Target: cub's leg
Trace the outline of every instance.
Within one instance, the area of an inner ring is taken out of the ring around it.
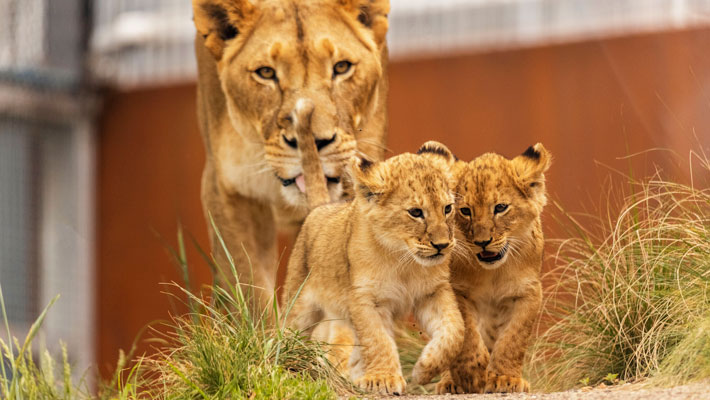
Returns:
[[[402,375],[399,357],[393,335],[391,310],[381,307],[376,307],[373,298],[367,293],[360,293],[353,291],[350,296],[349,309],[351,319],[359,345],[353,355],[352,377],[356,385],[366,390],[383,394],[403,394],[406,384]]]
[[[414,381],[420,384],[426,384],[435,376],[445,370],[460,350],[464,335],[464,328],[462,318],[457,306],[455,297],[449,283],[439,285],[434,292],[430,295],[418,300],[415,304],[415,315],[427,334],[432,338],[424,348],[414,368],[412,375]]]
[[[286,317],[286,327],[300,331],[307,336],[311,336],[319,321],[323,320],[323,313],[321,309],[314,304],[307,300],[309,296],[306,290],[298,297],[294,300],[292,299],[288,301],[293,301],[293,305],[287,304],[284,307],[287,311],[289,306],[291,308]]]
[[[478,316],[473,304],[460,293],[456,294],[458,306],[463,318],[465,331],[463,344],[459,353],[450,366],[450,372],[449,376],[443,376],[437,387],[438,394],[451,393],[483,393],[486,385],[486,370],[489,360],[489,353],[478,331],[477,324]]]
[[[313,339],[327,344],[327,353],[326,357],[331,364],[337,369],[340,374],[346,377],[350,376],[349,366],[349,362],[355,343],[355,338],[353,330],[349,323],[341,319],[335,319],[326,315],[321,323],[315,328],[311,337]]]
[[[541,290],[539,282],[526,295],[514,302],[510,321],[500,337],[496,341],[492,350],[489,364],[487,368],[487,382],[484,392],[529,392],[529,383],[522,376],[522,366],[534,323],[538,316],[541,303]]]

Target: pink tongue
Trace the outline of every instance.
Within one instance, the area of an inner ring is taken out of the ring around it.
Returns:
[[[484,251],[480,253],[482,257],[487,258],[489,258],[494,256],[498,253],[495,253],[487,251]]]
[[[296,176],[295,182],[297,186],[302,193],[305,193],[306,189],[305,184],[305,179],[303,174]]]

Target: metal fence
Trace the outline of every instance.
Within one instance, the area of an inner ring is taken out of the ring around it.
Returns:
[[[658,30],[685,28],[700,25],[710,25],[710,0],[422,0],[391,0],[390,29],[388,36],[391,56],[394,60],[525,46],[530,46]],[[94,73],[100,79],[112,85],[127,87],[168,84],[181,81],[192,81],[196,73],[192,45],[194,29],[192,22],[190,2],[185,0],[105,0],[97,3],[94,15],[96,22],[91,43]]]
[[[12,335],[22,338],[43,307],[58,293],[61,297],[45,321],[41,337],[50,350],[57,351],[60,339],[66,342],[77,373],[82,374],[93,361],[93,293],[92,236],[93,154],[91,128],[94,100],[84,83],[89,1],[67,0],[0,0],[0,279]]]

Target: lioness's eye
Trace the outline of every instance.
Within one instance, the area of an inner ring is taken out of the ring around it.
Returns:
[[[264,79],[269,80],[275,80],[276,78],[276,73],[274,69],[270,67],[259,67],[255,72],[258,76]]]
[[[471,211],[470,208],[466,207],[462,207],[464,208],[460,208],[459,212],[460,211],[462,215],[469,216],[471,215]]]
[[[341,75],[347,73],[350,69],[352,65],[352,63],[346,60],[344,60],[336,63],[333,67],[333,76]]]
[[[449,214],[451,212],[452,208],[453,207],[449,204],[450,205],[446,205],[444,210],[445,214]]]
[[[422,209],[418,208],[411,208],[413,209],[409,209],[408,212],[411,216],[416,218],[420,218],[423,216],[423,212]]]
[[[496,214],[504,212],[508,207],[508,205],[506,204],[497,204],[494,209],[494,213]]]

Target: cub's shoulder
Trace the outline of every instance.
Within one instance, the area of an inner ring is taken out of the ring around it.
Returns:
[[[325,229],[331,230],[334,227],[344,226],[347,222],[349,215],[350,203],[335,203],[333,204],[326,204],[315,208],[309,213],[304,222],[304,227],[310,231],[319,231]]]

